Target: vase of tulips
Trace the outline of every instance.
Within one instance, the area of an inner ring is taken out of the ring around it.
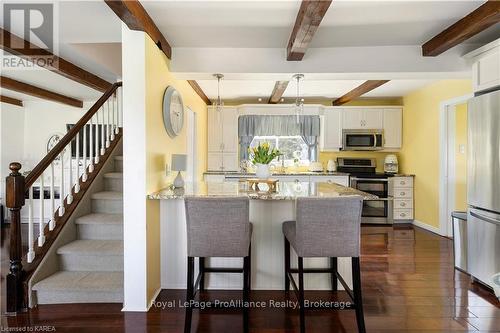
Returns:
[[[270,175],[269,163],[275,158],[282,154],[275,148],[271,149],[269,143],[265,142],[251,149],[252,159],[253,164],[256,166],[256,174],[257,178],[262,179],[269,179]]]

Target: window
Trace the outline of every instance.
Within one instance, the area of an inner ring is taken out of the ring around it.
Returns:
[[[272,148],[277,148],[282,153],[285,162],[285,166],[289,166],[293,165],[297,161],[299,165],[309,165],[308,150],[308,146],[304,141],[301,136],[255,136],[251,142],[250,147],[253,148],[264,142],[268,142]],[[281,165],[281,156],[279,160],[277,158],[270,163],[273,165]]]

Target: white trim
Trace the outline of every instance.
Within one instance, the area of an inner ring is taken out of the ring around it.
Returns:
[[[423,222],[417,220],[413,220],[413,222],[412,224],[416,226],[431,232],[436,234],[440,236],[444,236],[441,232],[440,228],[435,227]]]
[[[468,94],[440,102],[440,166],[439,181],[440,185],[439,194],[439,230],[438,234],[451,236],[451,217],[449,216],[450,196],[449,183],[448,181],[449,177],[448,173],[450,169],[450,163],[454,163],[453,159],[449,160],[449,150],[448,148],[450,131],[454,131],[454,125],[451,129],[450,122],[449,107],[464,103],[473,97],[473,94]],[[453,115],[452,119],[454,119],[454,108],[453,111]]]

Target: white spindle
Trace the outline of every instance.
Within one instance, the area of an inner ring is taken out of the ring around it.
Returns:
[[[110,139],[111,135],[110,130],[111,126],[110,119],[110,112],[111,112],[110,108],[110,104],[109,97],[105,105],[107,106],[106,121],[106,127],[105,125],[106,131],[106,148],[109,148],[110,146]]]
[[[98,113],[97,111],[95,115],[96,117],[96,125],[95,129],[94,126],[92,118],[91,119],[90,145],[91,147],[90,152],[90,156],[91,164],[89,169],[89,173],[94,171],[94,164],[100,163],[99,162],[99,158],[98,137],[98,128],[97,130],[98,124]],[[94,154],[95,152],[95,156],[94,158]],[[95,140],[95,145],[94,143]]]
[[[49,230],[51,231],[54,229],[55,225],[55,219],[54,221],[55,213],[55,204],[54,185],[54,165],[52,161],[51,166],[51,172],[50,191],[50,201],[51,199],[50,206],[51,204],[50,215]]]
[[[73,176],[72,149],[72,140],[71,140],[68,146],[69,154],[69,170],[68,189],[67,204],[71,204],[73,201],[72,189],[73,185]]]
[[[121,88],[118,88],[117,93],[117,120],[116,122],[117,124],[115,132],[117,135],[119,132],[120,123],[121,117],[121,112],[120,114],[121,106]]]
[[[75,193],[78,193],[80,190],[79,180],[80,176],[80,132],[79,132],[76,137],[76,174],[75,189]]]
[[[105,114],[104,105],[101,110],[101,116],[102,120],[101,127],[101,146],[100,155],[104,155],[105,153]]]
[[[33,187],[29,187],[29,195],[28,204],[29,208],[28,225],[28,247],[27,260],[30,264],[33,260],[35,255],[33,245],[33,235],[34,231],[33,222]]]
[[[86,182],[87,178],[87,148],[88,150],[87,143],[87,131],[88,125],[86,124],[83,129],[83,170],[82,181],[85,182]]]
[[[42,247],[45,241],[44,230],[45,224],[44,220],[45,216],[44,207],[44,177],[43,172],[40,177],[40,193],[39,222],[39,226],[38,247]]]
[[[64,151],[62,151],[60,155],[60,165],[61,169],[60,186],[59,192],[60,201],[59,216],[63,216],[65,211],[64,202],[64,192],[65,194],[64,187]]]
[[[111,106],[112,104],[112,113],[111,128],[110,135],[111,141],[114,141],[115,137],[115,108],[116,94],[116,90],[114,94],[113,93],[112,101]]]

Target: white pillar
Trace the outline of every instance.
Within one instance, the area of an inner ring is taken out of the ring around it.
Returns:
[[[148,304],[147,295],[147,247],[146,224],[146,114],[145,107],[146,103],[145,52],[145,41],[146,35],[142,32],[130,30],[126,25],[122,24],[122,70],[123,92],[123,126],[125,134],[123,138],[123,177],[128,180],[124,183],[123,195],[124,205],[124,306],[123,311],[147,311]]]

